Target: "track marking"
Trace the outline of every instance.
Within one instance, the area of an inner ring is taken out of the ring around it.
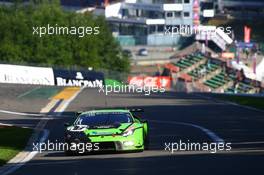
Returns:
[[[264,110],[259,109],[252,107],[239,104],[234,102],[226,101],[218,100],[218,101],[226,104],[230,104],[234,106],[236,106],[242,108],[243,108],[254,111],[264,113]]]
[[[264,113],[264,110],[259,109],[252,107],[244,105],[243,105],[233,102],[226,100],[221,100],[213,97],[209,97],[204,95],[198,94],[192,94],[197,97],[198,97],[211,101],[220,103],[224,104],[228,104],[238,107],[243,108],[245,109],[254,111]]]
[[[264,151],[263,149],[251,150],[237,149],[233,149],[229,151],[218,151],[215,153],[211,153],[207,151],[178,151],[172,154],[171,152],[165,151],[163,150],[165,149],[158,149],[154,150],[145,150],[144,152],[136,153],[130,154],[132,153],[112,154],[91,154],[79,156],[74,157],[65,161],[65,157],[62,151],[56,151],[51,153],[56,153],[56,162],[54,162],[54,156],[50,155],[51,152],[46,152],[42,156],[36,157],[36,159],[38,161],[28,164],[29,166],[31,165],[33,169],[34,167],[32,166],[45,165],[49,165],[60,164],[64,161],[65,166],[72,164],[74,162],[78,162],[86,160],[90,160],[90,161],[102,159],[106,160],[109,159],[114,160],[112,159],[121,158],[125,159],[136,158],[143,158],[170,156],[179,156],[198,155],[196,156],[203,155],[208,155],[212,156],[221,155],[229,155],[229,154],[233,155],[236,153],[263,153]]]
[[[1,175],[7,175],[15,171],[21,167],[26,163],[32,159],[39,152],[35,151],[27,152],[23,151],[23,152],[18,153],[15,157],[8,162],[9,163],[5,165],[4,169],[0,170]],[[49,131],[45,129],[44,131],[43,129],[43,135],[40,140],[40,143],[45,141],[48,137],[49,133]]]
[[[0,168],[0,174],[3,175],[7,175],[17,170],[18,169],[33,158],[39,152],[35,151],[28,151],[32,149],[32,144],[38,137],[40,131],[43,131],[43,136],[41,137],[39,142],[43,142],[47,139],[49,134],[49,130],[44,129],[48,121],[48,120],[42,118],[35,128],[34,130],[35,130],[28,142],[28,145],[25,150],[19,153],[7,163],[7,164]],[[52,99],[44,108],[42,108],[40,112],[43,113],[58,112],[56,116],[61,116],[61,115],[68,106],[78,95],[84,88],[64,88],[67,90],[61,92]],[[21,113],[13,112],[13,114],[19,115],[23,115],[28,113]],[[12,112],[10,111],[3,111],[6,112]],[[63,98],[61,99],[56,99],[58,98]],[[58,106],[55,108],[53,107]]]
[[[10,124],[0,123],[0,126],[7,126],[11,127],[14,126]]]
[[[149,120],[147,121],[159,123],[174,124],[179,125],[190,126],[198,129],[204,132],[204,134],[205,132],[207,136],[215,142],[218,143],[224,143],[224,140],[218,136],[213,132],[208,129],[205,128],[201,126],[190,123],[181,122],[169,121],[165,121],[153,120]]]
[[[31,113],[17,112],[4,110],[0,110],[0,113],[13,114],[14,115],[29,116],[46,116],[44,114],[36,113]]]
[[[46,111],[52,111],[52,108],[56,109],[56,111],[60,113],[64,111],[68,106],[71,102],[73,100],[74,100],[83,89],[84,88],[76,88],[69,90],[69,88],[64,88],[68,90],[64,91],[61,92],[60,95],[56,95],[53,100],[48,103],[48,105],[41,109],[40,113],[35,113],[17,112],[13,111],[3,110],[0,109],[0,113],[4,113],[8,114],[26,116],[41,116],[39,117],[46,116],[51,116],[49,115],[43,114],[48,112]],[[65,92],[68,95],[64,95]],[[61,115],[62,114],[58,115],[61,116]]]
[[[80,87],[67,87],[64,89],[59,93],[52,98],[55,99],[59,99],[70,100],[74,95],[75,97],[75,95],[79,90],[80,92]]]
[[[78,87],[78,91],[76,87],[73,94],[72,92],[70,97],[69,97],[65,100],[63,100],[63,101],[57,109],[57,110],[55,111],[60,113],[56,116],[61,116],[61,115],[73,100],[81,93],[84,88],[85,87],[79,88]]]
[[[21,98],[35,91],[36,90],[40,89],[42,87],[37,87],[35,88],[30,90],[24,93],[20,94],[17,98]]]

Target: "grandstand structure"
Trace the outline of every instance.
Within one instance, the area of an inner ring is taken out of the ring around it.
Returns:
[[[205,63],[206,60],[202,57],[197,55],[197,56],[190,55],[186,57],[185,57],[176,63],[175,65],[181,69],[179,70],[185,71],[185,72],[189,70],[193,69],[198,66]]]
[[[190,55],[183,57],[181,59],[174,63],[173,62],[174,66],[179,68],[177,73],[174,73],[173,77],[177,84],[177,79],[184,79],[187,85],[191,85],[192,89],[189,89],[189,91],[227,93],[237,93],[250,94],[257,93],[260,88],[256,82],[252,80],[248,79],[243,79],[241,80],[237,78],[237,70],[230,67],[227,67],[226,63],[221,60],[216,59],[203,55],[199,53],[195,53]]]
[[[244,82],[239,82],[237,87],[230,87],[224,91],[227,93],[241,93],[239,94],[248,93],[254,93],[255,91],[254,89],[255,87],[248,83]]]
[[[199,32],[196,35],[196,40],[207,41],[212,41],[220,48],[224,51],[225,49],[226,51],[227,46],[233,43],[233,39],[226,33],[221,29],[216,27],[217,26],[199,26],[198,28]]]
[[[209,66],[208,62],[207,64],[203,64],[198,67],[195,69],[189,72],[188,71],[188,75],[190,75],[194,81],[196,81],[203,82],[204,80],[209,78],[220,72],[220,66],[216,64],[212,63],[211,62]]]
[[[220,73],[214,76],[208,80],[205,81],[204,84],[205,85],[209,87],[214,91],[216,90],[217,91],[222,91],[223,93],[223,90],[229,87],[233,86],[233,81],[232,76],[227,74],[226,72],[222,70]]]

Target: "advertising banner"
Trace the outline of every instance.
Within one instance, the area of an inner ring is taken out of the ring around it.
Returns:
[[[55,85],[60,86],[82,86],[94,88],[98,87],[102,87],[104,84],[104,74],[100,72],[90,71],[79,71],[71,70],[57,69],[53,69],[55,82]]]
[[[235,53],[231,52],[223,52],[221,56],[222,58],[229,59],[234,59],[235,57]]]
[[[161,87],[168,89],[171,87],[171,77],[167,76],[157,76],[153,77],[149,76],[136,76],[132,77],[129,77],[128,79],[129,85],[132,85],[140,87],[148,86],[149,87],[154,87],[163,88]]]
[[[239,42],[235,45],[238,47],[243,49],[246,48],[251,48],[256,47],[256,43],[250,42],[251,43]]]
[[[54,79],[53,72],[52,68],[37,67],[25,66],[12,65],[4,64],[0,64],[0,83],[8,83],[23,84],[42,85],[54,85]]]
[[[214,9],[206,9],[204,10],[203,11],[203,17],[211,18],[214,17],[215,13]]]
[[[250,28],[246,26],[244,26],[244,42],[246,43],[250,43],[251,35],[251,28]]]
[[[193,3],[193,24],[195,28],[199,26],[200,24],[200,5],[199,0],[194,0]]]

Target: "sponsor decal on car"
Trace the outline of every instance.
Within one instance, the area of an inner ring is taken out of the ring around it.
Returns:
[[[91,132],[91,135],[112,135],[114,133],[110,132],[97,132],[93,131],[95,132]]]

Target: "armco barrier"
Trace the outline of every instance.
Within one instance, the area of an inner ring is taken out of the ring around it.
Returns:
[[[100,72],[84,70],[80,71],[73,70],[57,69],[50,68],[46,67],[42,67],[22,66],[18,65],[0,64],[0,83],[10,83],[21,84],[44,85],[48,85],[55,86],[53,85],[62,86],[74,86],[97,87],[102,87],[104,84],[104,74]]]

